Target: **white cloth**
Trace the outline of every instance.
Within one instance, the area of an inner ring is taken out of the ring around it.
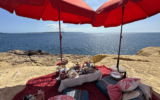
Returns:
[[[149,98],[152,98],[152,87],[141,83],[139,83],[139,87],[142,91],[144,95],[146,100],[149,100]]]
[[[73,87],[74,86],[81,85],[86,82],[91,82],[97,80],[101,80],[102,76],[102,74],[100,70],[95,71],[97,72],[87,74],[81,75],[77,78],[72,78],[70,79],[68,78],[64,80],[61,80],[61,83],[59,87],[58,91],[61,92],[68,87]]]

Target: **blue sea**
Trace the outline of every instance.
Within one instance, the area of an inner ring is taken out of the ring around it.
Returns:
[[[72,32],[70,33],[62,33],[62,50],[63,54],[74,54],[87,55],[106,54],[116,54],[118,53],[119,41],[119,33],[77,33]],[[44,52],[48,52],[54,54],[58,54],[60,53],[59,44],[60,46],[59,39],[59,33],[28,33],[16,34],[11,33],[9,34],[0,34],[0,52],[4,52],[12,50],[22,50],[26,51],[31,50],[41,50]],[[121,55],[133,55],[143,48],[148,47],[160,47],[160,33],[125,33],[123,34],[121,50]]]

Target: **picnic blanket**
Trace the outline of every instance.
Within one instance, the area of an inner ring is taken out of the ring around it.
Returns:
[[[41,89],[41,90],[45,92],[45,100],[47,100],[51,97],[58,95],[61,95],[62,93],[63,92],[58,92],[59,85],[58,84],[56,78],[58,77],[59,73],[57,72],[53,73],[51,73],[51,74],[39,77],[32,79],[31,79],[27,82],[26,87],[13,98],[13,100],[23,100],[23,96],[27,95],[28,94],[33,94],[37,93],[39,86]],[[109,98],[96,87],[97,80],[93,82],[85,83],[81,85],[73,87],[72,88],[74,89],[87,90],[89,95],[89,100],[109,100]],[[102,78],[109,75],[109,73],[113,70],[109,68],[108,68],[103,65],[101,66],[96,66],[102,73]],[[153,100],[160,100],[156,95],[152,94]]]

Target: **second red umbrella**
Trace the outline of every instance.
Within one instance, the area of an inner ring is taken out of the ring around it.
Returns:
[[[106,28],[109,27],[113,27],[121,25],[120,39],[119,46],[118,56],[117,63],[117,70],[119,70],[118,66],[119,66],[120,49],[121,47],[122,30],[122,26],[125,24],[140,20],[154,15],[160,12],[160,8],[159,3],[160,5],[160,0],[126,0],[110,0],[106,2],[100,7],[96,10],[97,15],[96,13],[94,20],[92,24],[92,26],[96,27],[103,26]]]

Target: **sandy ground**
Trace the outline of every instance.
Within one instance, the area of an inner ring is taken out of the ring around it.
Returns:
[[[120,66],[124,67],[126,69],[128,78],[129,77],[132,77],[141,78],[141,82],[148,85],[152,86],[153,90],[155,91],[156,95],[160,97],[160,71],[160,47],[149,47],[141,50],[135,55],[121,55],[120,62]],[[13,97],[19,92],[24,89],[26,84],[28,80],[33,78],[49,74],[55,72],[55,66],[40,66],[28,65],[27,63],[23,63],[14,65],[10,62],[4,60],[0,60],[0,100],[12,100]],[[101,54],[99,55],[93,56],[96,57],[96,65],[104,65],[108,67],[110,67],[112,65],[116,65],[117,61],[117,55]],[[70,67],[76,63],[78,61],[75,59],[79,59],[78,62],[81,63],[88,59],[91,60],[92,60],[92,56],[76,55],[67,54],[63,56],[70,61],[69,62],[66,67]],[[59,61],[55,60],[58,61],[54,63],[56,63]]]

